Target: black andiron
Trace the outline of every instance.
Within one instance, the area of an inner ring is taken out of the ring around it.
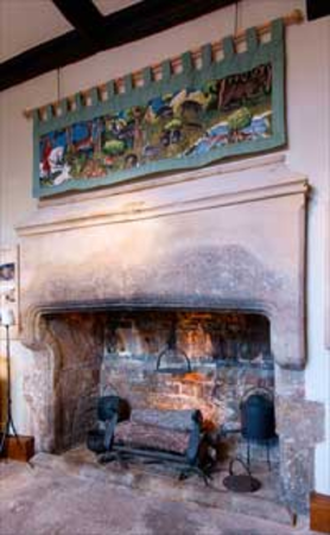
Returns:
[[[179,479],[183,480],[193,474],[197,474],[202,477],[206,485],[211,477],[212,462],[208,454],[208,447],[203,430],[203,420],[201,412],[197,410],[191,411],[184,411],[190,413],[191,422],[187,445],[184,452],[167,451],[150,447],[147,443],[133,444],[127,444],[121,440],[116,438],[116,431],[120,429],[120,424],[129,422],[131,412],[127,401],[116,395],[100,397],[98,404],[98,420],[104,424],[104,429],[97,428],[88,432],[87,443],[88,448],[97,454],[100,462],[105,463],[117,460],[124,468],[128,461],[138,458],[147,463],[169,464],[179,471]],[[173,429],[170,434],[176,435]],[[160,437],[162,431],[159,429]]]

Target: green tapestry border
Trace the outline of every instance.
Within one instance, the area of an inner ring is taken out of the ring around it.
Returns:
[[[76,110],[68,111],[66,98],[60,102],[62,112],[60,116],[54,116],[52,106],[47,107],[45,120],[41,120],[38,111],[33,111],[34,163],[34,173],[33,195],[38,198],[75,190],[82,190],[109,185],[160,172],[198,168],[225,157],[244,155],[273,149],[284,145],[286,141],[284,93],[284,24],[282,18],[271,22],[271,39],[267,42],[259,42],[256,28],[251,28],[246,31],[247,51],[235,53],[234,37],[226,37],[223,41],[224,58],[219,61],[212,60],[212,46],[208,44],[202,47],[202,65],[199,69],[194,66],[191,52],[187,52],[181,55],[182,73],[172,73],[170,59],[162,62],[162,78],[158,81],[153,80],[152,70],[149,66],[143,70],[144,87],[133,87],[133,78],[131,74],[124,77],[125,93],[116,94],[114,80],[107,83],[107,101],[99,101],[97,88],[90,91],[91,105],[83,105],[81,93],[75,95]],[[40,136],[76,123],[93,119],[111,113],[115,113],[131,106],[143,106],[151,99],[165,93],[178,91],[185,87],[198,87],[206,80],[221,79],[231,75],[243,73],[267,62],[272,64],[272,107],[273,115],[272,134],[269,138],[243,142],[213,149],[209,154],[166,159],[147,163],[142,166],[114,172],[107,176],[90,180],[82,179],[71,179],[57,186],[42,187],[40,183],[39,170],[39,142]]]

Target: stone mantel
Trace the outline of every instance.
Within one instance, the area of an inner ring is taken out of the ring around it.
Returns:
[[[209,167],[205,169],[150,179],[137,184],[129,184],[101,190],[45,200],[41,200],[36,211],[31,214],[15,228],[20,236],[47,233],[89,226],[121,223],[172,215],[178,213],[228,206],[308,192],[307,178],[302,174],[291,171],[285,164],[285,154],[267,156]]]
[[[271,321],[273,358],[282,366],[295,369],[304,367],[305,360],[304,334],[305,232],[305,208],[308,185],[306,177],[289,169],[281,153],[177,174],[151,178],[117,187],[41,201],[37,210],[17,227],[21,248],[21,304],[24,340],[31,346],[40,340],[40,318],[44,313],[71,310],[102,310],[114,307],[181,307],[203,309],[230,309],[254,310],[266,314]]]

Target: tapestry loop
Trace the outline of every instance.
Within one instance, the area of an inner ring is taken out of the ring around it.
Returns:
[[[63,116],[67,114],[69,110],[68,107],[68,100],[65,98],[63,98],[60,102],[60,107],[59,105],[60,111],[61,116]]]
[[[172,69],[170,60],[164,60],[162,64],[162,81],[165,82],[169,81],[172,75]]]
[[[106,84],[107,98],[110,101],[115,95],[115,84],[113,80],[111,80]]]
[[[133,83],[132,76],[133,75],[129,74],[124,77],[124,82],[125,94],[128,95],[133,92]]]
[[[90,104],[91,106],[95,106],[98,104],[99,100],[99,93],[97,88],[95,86],[90,92]]]
[[[223,46],[224,56],[227,61],[233,60],[232,59],[235,54],[235,48],[234,39],[230,36],[223,38]]]
[[[32,112],[34,128],[34,130],[40,121],[40,113],[39,109],[34,109]]]
[[[181,57],[182,71],[185,74],[191,73],[192,69],[193,71],[194,66],[191,53],[190,51],[183,53]]]
[[[48,105],[46,106],[45,115],[45,119],[46,121],[50,121],[53,117],[53,109],[52,105]]]
[[[257,49],[258,45],[258,38],[256,28],[249,28],[246,33],[247,50],[251,53],[253,54]]]
[[[75,111],[80,111],[83,107],[83,102],[81,93],[76,93],[75,98],[74,96],[75,107]]]
[[[212,48],[211,44],[207,44],[202,47],[202,68],[203,68],[207,69],[211,64],[213,59]]]
[[[151,85],[153,81],[153,75],[151,67],[145,67],[143,71],[143,75],[144,87],[147,87]]]
[[[284,27],[283,20],[281,19],[277,19],[271,22],[271,42],[275,45],[282,43],[284,32]]]

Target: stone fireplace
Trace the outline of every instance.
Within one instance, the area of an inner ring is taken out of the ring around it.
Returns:
[[[180,174],[162,176],[105,190],[42,201],[37,209],[18,229],[21,247],[21,309],[23,342],[33,350],[34,366],[25,383],[25,392],[34,416],[34,433],[39,448],[48,451],[61,451],[82,440],[93,416],[93,399],[113,388],[139,406],[189,407],[198,405],[215,426],[237,421],[239,400],[246,388],[264,385],[275,393],[277,433],[279,437],[281,481],[284,500],[297,511],[305,509],[313,480],[314,448],[323,438],[323,407],[305,399],[304,383],[305,349],[305,234],[307,178],[288,169],[282,156],[273,155]],[[174,324],[177,341],[192,362],[192,374],[157,374],[155,368],[157,355],[168,339]]]

